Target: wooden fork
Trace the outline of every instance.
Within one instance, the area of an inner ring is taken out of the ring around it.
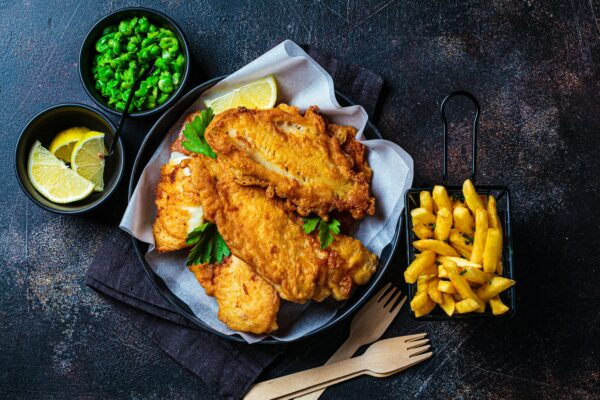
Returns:
[[[363,355],[350,359],[292,374],[260,383],[254,386],[246,396],[246,400],[263,399],[289,399],[312,392],[357,376],[365,374],[380,377],[390,376],[419,363],[431,357],[433,352],[427,352],[431,347],[427,344],[429,340],[425,339],[426,333],[393,338],[380,341],[371,345]]]
[[[335,353],[330,358],[325,365],[351,358],[360,347],[374,342],[380,338],[387,329],[398,313],[406,300],[405,296],[397,306],[396,303],[401,294],[399,290],[389,282],[360,309],[353,319],[351,324],[349,337]],[[325,390],[323,389],[298,398],[295,400],[317,400]]]

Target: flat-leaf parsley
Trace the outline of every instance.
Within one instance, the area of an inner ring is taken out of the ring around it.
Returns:
[[[316,229],[318,229],[318,233],[320,244],[321,249],[327,248],[334,241],[334,235],[340,234],[340,223],[337,219],[333,218],[328,222],[324,221],[319,217],[303,217],[304,223],[303,227],[306,234],[310,234]]]
[[[192,152],[202,154],[214,159],[217,155],[206,141],[204,134],[207,127],[214,117],[214,112],[210,107],[201,111],[200,116],[196,116],[193,120],[185,125],[183,132],[185,139],[182,144],[184,148]]]
[[[194,245],[189,254],[186,263],[187,266],[205,263],[221,263],[223,259],[231,254],[225,242],[219,233],[215,224],[207,222],[201,225],[188,234],[186,240],[186,244],[190,245]]]

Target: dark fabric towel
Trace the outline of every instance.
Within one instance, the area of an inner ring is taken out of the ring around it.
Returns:
[[[219,395],[228,399],[242,398],[250,386],[270,363],[284,351],[285,346],[272,346],[250,345],[231,341],[197,328],[174,310],[171,306],[157,291],[147,276],[133,248],[130,236],[119,230],[103,242],[87,273],[86,282],[89,286],[106,295],[108,301],[177,362],[194,373],[209,386],[216,389]],[[365,108],[371,117],[376,107],[383,82],[381,77],[366,69],[345,64],[330,56],[324,55],[308,47],[308,53],[332,75],[337,89]]]

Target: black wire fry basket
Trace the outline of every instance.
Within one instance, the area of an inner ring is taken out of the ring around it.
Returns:
[[[467,97],[475,105],[476,110],[472,128],[472,139],[471,180],[475,185],[477,193],[481,195],[491,195],[495,197],[497,210],[503,233],[502,242],[502,262],[503,268],[501,276],[514,280],[513,259],[513,254],[510,211],[511,207],[511,197],[508,187],[495,185],[476,185],[477,155],[477,141],[478,123],[481,109],[478,101],[471,93],[463,91],[456,91],[449,94],[442,102],[440,106],[440,113],[443,124],[443,145],[444,149],[443,158],[442,182],[450,198],[459,198],[463,196],[462,186],[447,186],[448,176],[447,162],[448,158],[448,126],[445,114],[445,106],[451,98],[459,96]],[[419,320],[430,321],[457,320],[479,318],[510,318],[515,315],[516,307],[515,285],[500,294],[501,300],[510,308],[507,312],[499,316],[493,315],[488,305],[483,313],[472,312],[465,314],[454,314],[449,317],[438,305],[429,313],[417,318],[412,308],[410,312],[412,317]],[[406,247],[408,264],[415,260],[417,253],[411,242],[419,239],[413,231],[413,223],[410,211],[421,206],[419,197],[421,191],[432,191],[433,187],[410,188],[405,194]],[[416,283],[408,285],[408,291],[409,303],[417,293]]]

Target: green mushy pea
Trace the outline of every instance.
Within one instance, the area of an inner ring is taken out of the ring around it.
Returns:
[[[105,28],[95,46],[97,53],[94,58],[92,70],[95,82],[95,87],[108,102],[109,106],[119,111],[123,111],[128,97],[135,80],[150,68],[151,63],[155,59],[155,69],[151,76],[142,81],[135,92],[129,111],[142,111],[151,109],[165,102],[181,83],[183,69],[186,61],[181,51],[178,39],[171,30],[159,27],[153,24],[145,17],[139,18],[135,17],[121,21],[118,25],[112,25]]]

